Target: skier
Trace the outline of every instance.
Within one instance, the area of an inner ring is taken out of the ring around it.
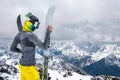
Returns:
[[[39,26],[40,23],[39,22],[38,18],[30,13],[26,16],[28,17],[23,26],[22,26],[20,18],[20,14],[17,19],[17,23],[19,31],[19,32],[15,37],[11,45],[10,50],[14,52],[21,53],[22,53],[22,56],[20,60],[18,65],[20,70],[20,80],[40,80],[38,71],[36,67],[35,56],[35,47],[38,46],[38,47],[43,49],[45,50],[49,47],[50,39],[50,33],[51,33],[53,29],[52,26],[48,26],[46,34],[44,43],[33,33]],[[16,46],[19,44],[21,45],[21,49]]]

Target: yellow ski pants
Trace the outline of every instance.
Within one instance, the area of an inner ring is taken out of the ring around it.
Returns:
[[[18,64],[20,71],[20,80],[40,80],[39,74],[36,66],[23,66],[20,64]]]

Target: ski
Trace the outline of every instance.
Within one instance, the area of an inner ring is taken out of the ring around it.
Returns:
[[[49,54],[50,56],[49,49],[51,48],[48,48],[48,49],[44,51],[44,61],[43,65],[44,67],[44,71],[43,80],[48,80],[48,64]],[[53,5],[51,6],[50,6],[47,12],[45,24],[46,32],[47,30],[48,25],[51,25],[52,27],[53,15],[55,8],[55,6]]]

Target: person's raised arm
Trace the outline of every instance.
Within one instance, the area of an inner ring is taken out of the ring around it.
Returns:
[[[32,42],[37,46],[40,48],[44,49],[44,50],[48,49],[50,42],[50,34],[53,29],[52,30],[52,26],[48,26],[47,32],[45,37],[45,41],[43,42],[34,34],[30,35],[28,39]]]

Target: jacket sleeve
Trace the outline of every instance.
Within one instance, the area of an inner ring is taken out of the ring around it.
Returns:
[[[40,48],[44,49],[44,50],[48,49],[50,42],[50,35],[51,31],[49,30],[47,30],[47,31],[44,42],[43,42],[34,34],[33,33],[30,37],[29,35],[29,40],[34,43],[34,44]]]
[[[18,48],[17,47],[18,43],[17,36],[16,36],[13,41],[10,47],[10,51],[15,52],[19,52],[17,53],[23,52]]]

